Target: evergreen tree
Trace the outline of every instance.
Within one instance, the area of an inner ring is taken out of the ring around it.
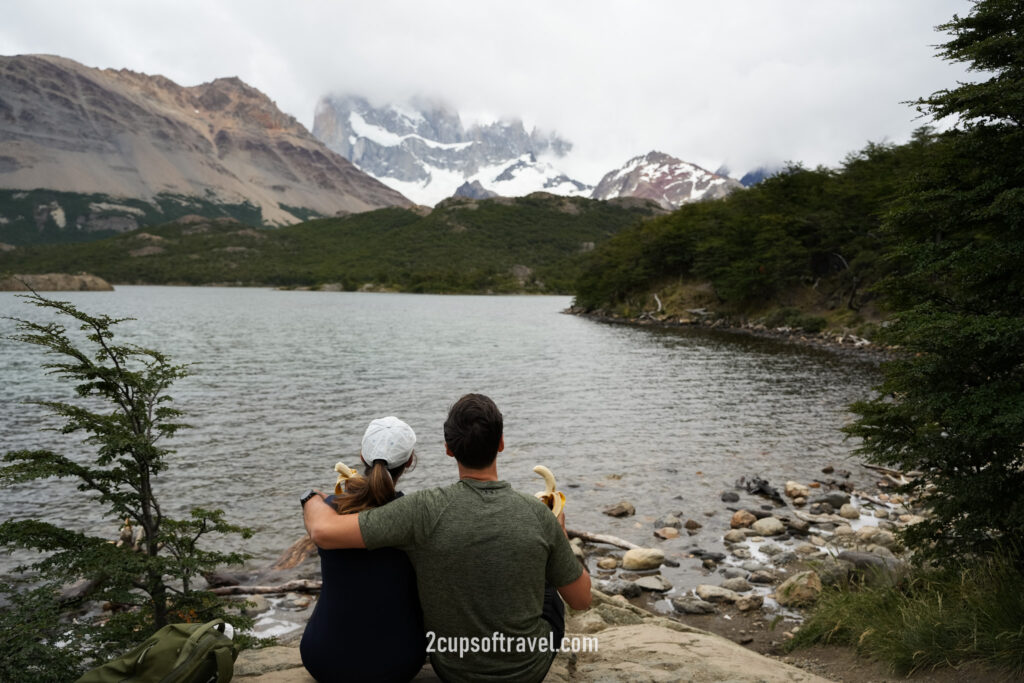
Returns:
[[[228,613],[226,600],[195,587],[194,577],[224,564],[242,563],[245,554],[204,550],[197,543],[207,533],[252,535],[250,530],[226,523],[220,510],[193,509],[187,519],[172,519],[153,490],[156,477],[167,468],[168,449],[162,443],[184,427],[167,391],[175,380],[186,375],[186,367],[174,364],[162,353],[115,341],[112,328],[122,320],[86,314],[68,303],[49,300],[35,293],[26,297],[32,304],[76,321],[89,345],[85,347],[60,323],[19,320],[17,341],[40,346],[57,359],[43,366],[53,374],[75,383],[76,402],[50,401],[39,402],[63,421],[63,434],[84,433],[86,443],[96,449],[93,458],[70,457],[47,450],[24,450],[7,453],[0,468],[0,483],[7,486],[50,477],[75,479],[78,489],[89,494],[111,522],[111,532],[123,524],[118,542],[37,520],[8,520],[0,524],[0,546],[40,552],[42,558],[20,569],[28,574],[22,586],[0,585],[9,603],[0,613],[0,680],[73,680],[91,660],[119,652],[168,623],[224,618],[239,627],[251,626],[251,619]],[[109,602],[115,610],[98,618],[86,607]],[[81,589],[73,594],[61,590],[76,581]],[[47,495],[54,505],[66,504],[59,496]]]
[[[884,337],[901,348],[899,358],[886,364],[878,398],[853,405],[860,418],[846,431],[863,439],[862,453],[875,462],[924,473],[907,490],[922,497],[935,516],[907,530],[906,538],[923,556],[942,562],[1012,544],[1024,536],[1024,154],[1024,4],[1017,0],[979,0],[965,18],[957,16],[938,28],[951,34],[939,53],[947,60],[966,63],[983,78],[918,100],[918,109],[937,118],[958,117],[954,129],[941,135],[885,223],[897,243],[896,274],[885,280],[882,289],[898,315]],[[1020,557],[1021,547],[1007,549]]]

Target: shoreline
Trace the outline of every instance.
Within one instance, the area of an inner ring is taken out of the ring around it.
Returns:
[[[715,330],[731,334],[777,341],[794,345],[828,350],[882,363],[899,353],[897,348],[877,344],[868,339],[845,332],[828,330],[818,333],[810,333],[798,328],[779,327],[770,328],[762,324],[753,324],[748,321],[736,323],[725,317],[711,319],[709,315],[686,319],[678,316],[652,314],[647,312],[638,316],[624,317],[601,310],[587,312],[574,306],[562,310],[563,314],[570,315],[608,324],[665,329],[688,329]]]

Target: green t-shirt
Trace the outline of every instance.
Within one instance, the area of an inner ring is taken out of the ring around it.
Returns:
[[[445,680],[502,681],[540,680],[554,655],[539,645],[531,650],[529,643],[550,639],[551,627],[541,616],[545,582],[559,588],[577,580],[583,572],[560,526],[548,508],[536,498],[514,491],[507,482],[464,479],[452,485],[408,494],[384,506],[359,513],[360,530],[367,548],[396,547],[406,552],[414,565],[433,667]],[[439,652],[456,648],[454,638],[477,638],[477,651]],[[430,648],[432,632],[436,645]]]

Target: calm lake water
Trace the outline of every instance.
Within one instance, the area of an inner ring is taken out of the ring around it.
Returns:
[[[617,535],[645,545],[660,544],[670,555],[684,559],[687,549],[718,544],[730,515],[718,495],[742,475],[761,475],[780,487],[788,479],[811,481],[826,464],[853,470],[855,479],[868,480],[838,429],[851,418],[845,406],[868,394],[878,372],[872,363],[831,352],[707,330],[665,330],[604,324],[559,313],[571,303],[568,297],[445,296],[126,286],[112,292],[53,294],[90,312],[137,318],[118,326],[122,339],[169,353],[177,363],[194,363],[191,376],[178,382],[171,393],[193,427],[167,443],[177,450],[158,484],[169,509],[180,512],[193,505],[223,507],[231,521],[255,527],[257,535],[237,546],[255,555],[254,564],[267,563],[304,533],[297,498],[306,487],[331,488],[336,460],[356,465],[362,433],[370,419],[394,413],[412,425],[418,436],[418,467],[400,482],[407,491],[454,481],[456,466],[444,453],[441,427],[450,403],[466,392],[491,395],[505,416],[506,449],[498,461],[501,475],[527,493],[544,488],[531,467],[543,463],[553,470],[567,496],[568,526]],[[43,429],[56,423],[28,400],[65,400],[73,387],[41,371],[42,350],[0,338],[0,450],[49,447],[79,458],[88,452],[79,440]],[[39,516],[113,538],[118,524],[96,518],[69,480],[54,480],[0,490],[0,511],[5,519]],[[651,536],[653,519],[673,510],[704,523],[703,533],[662,543]],[[11,293],[0,293],[0,315],[39,319],[43,314]],[[636,517],[612,520],[600,511],[621,499],[636,505]],[[0,319],[0,335],[12,334],[14,323]],[[683,573],[700,561],[683,559]],[[11,560],[0,560],[0,571],[9,570]]]

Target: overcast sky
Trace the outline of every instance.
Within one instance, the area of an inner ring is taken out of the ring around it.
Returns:
[[[52,53],[101,68],[125,68],[168,77],[184,86],[235,75],[266,93],[310,129],[317,98],[328,92],[360,93],[379,103],[422,95],[446,101],[469,118],[519,117],[543,129],[556,131],[576,145],[572,157],[559,165],[580,180],[592,183],[631,157],[656,149],[712,169],[726,163],[736,175],[756,166],[787,161],[833,165],[868,141],[904,141],[922,122],[905,102],[968,78],[962,66],[948,64],[933,56],[943,37],[933,27],[971,9],[968,0],[763,0],[703,1],[520,0],[500,3],[487,0],[443,0],[346,2],[322,0],[126,0],[85,2],[81,0],[8,0],[0,24],[0,54]]]

